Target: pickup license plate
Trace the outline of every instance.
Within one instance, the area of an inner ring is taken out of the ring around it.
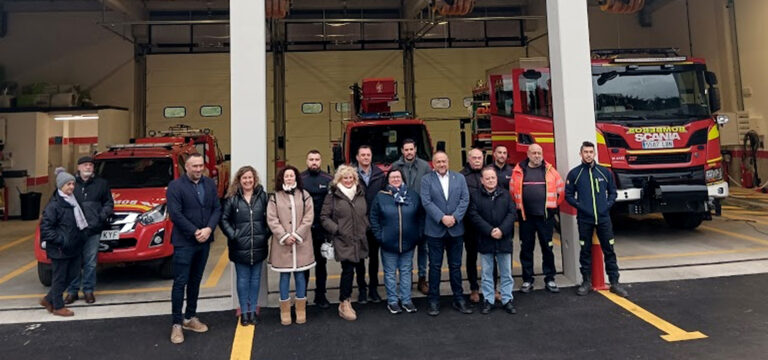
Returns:
[[[114,240],[118,240],[119,238],[119,230],[105,230],[101,232],[101,235],[100,240],[103,241]]]
[[[643,150],[644,149],[658,149],[673,148],[674,146],[673,141],[646,141],[642,143]]]

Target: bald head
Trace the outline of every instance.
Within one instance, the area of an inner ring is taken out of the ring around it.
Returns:
[[[529,160],[528,166],[533,168],[541,166],[543,161],[543,154],[542,147],[537,144],[533,144],[528,147],[527,156]]]
[[[482,169],[483,165],[483,158],[484,156],[482,151],[478,149],[474,148],[468,152],[468,160],[470,167],[474,170],[478,170]]]

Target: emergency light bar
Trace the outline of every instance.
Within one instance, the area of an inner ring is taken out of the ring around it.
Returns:
[[[175,143],[169,143],[161,143],[139,144],[123,144],[109,145],[109,149],[117,149],[140,148],[167,148],[176,145]]]
[[[679,56],[675,57],[656,57],[634,58],[617,58],[613,59],[613,63],[648,63],[671,62],[679,62],[687,60],[687,58],[683,56]]]

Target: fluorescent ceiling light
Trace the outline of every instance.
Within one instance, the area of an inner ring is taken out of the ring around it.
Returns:
[[[53,120],[60,121],[81,120],[98,120],[100,115],[96,114],[85,114],[75,115],[70,114],[66,115],[55,115]]]

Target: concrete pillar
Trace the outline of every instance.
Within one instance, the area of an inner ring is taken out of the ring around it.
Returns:
[[[592,90],[588,15],[586,1],[562,0],[547,0],[547,17],[551,68],[556,156],[559,171],[564,178],[568,171],[580,163],[579,149],[582,141],[590,141],[596,144],[596,137]],[[561,211],[563,269],[565,277],[573,283],[580,282],[578,232],[576,223],[575,210],[569,206],[562,206]]]
[[[248,165],[254,166],[259,174],[262,184],[268,184],[267,163],[267,147],[268,141],[266,121],[266,66],[265,37],[265,13],[264,2],[248,0],[230,0],[230,43],[231,101],[230,107],[231,115],[231,163],[233,175],[241,166]],[[266,304],[267,276],[263,276],[261,284],[260,304]],[[233,307],[237,307],[234,268],[230,267],[231,271]]]

